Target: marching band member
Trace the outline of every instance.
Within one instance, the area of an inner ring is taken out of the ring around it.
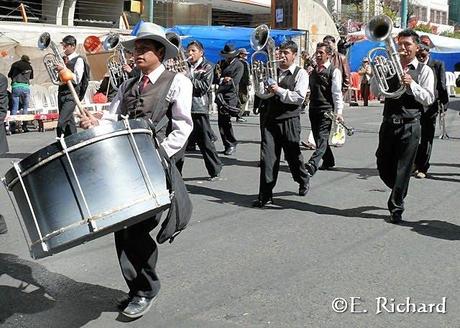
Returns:
[[[329,137],[332,125],[332,120],[324,116],[326,112],[334,111],[337,115],[337,120],[343,122],[342,110],[344,105],[341,88],[342,84],[342,75],[339,69],[332,65],[330,60],[333,50],[329,44],[325,43],[318,43],[315,54],[317,66],[310,74],[310,92],[309,117],[311,124],[312,133],[317,147],[306,165],[307,170],[312,177],[318,169],[323,170],[328,170],[335,166],[335,160],[329,142]],[[322,159],[323,161],[321,166],[318,165]]]
[[[100,124],[100,119],[115,120],[121,115],[127,115],[131,118],[141,118],[150,119],[157,125],[166,115],[168,123],[157,134],[168,156],[175,156],[183,147],[192,129],[191,107],[192,99],[192,85],[190,81],[185,75],[167,71],[162,63],[166,60],[177,56],[178,50],[171,42],[166,39],[164,30],[161,26],[146,22],[141,25],[137,37],[132,40],[123,42],[123,46],[128,49],[133,50],[137,67],[141,70],[142,74],[141,78],[130,78],[121,85],[115,98],[112,102],[110,112],[98,118],[88,113],[82,117],[81,125],[84,129]],[[115,242],[121,271],[129,288],[128,298],[120,304],[122,308],[122,314],[130,318],[137,318],[145,314],[150,308],[160,289],[160,282],[155,270],[158,254],[157,245],[150,235],[150,231],[157,226],[161,217],[161,212],[153,217],[115,233]]]
[[[63,134],[66,137],[77,132],[75,120],[73,114],[76,106],[76,102],[69,88],[66,84],[60,84],[58,90],[58,98],[59,118],[56,130],[58,138]],[[60,71],[66,68],[70,69],[74,74],[73,82],[76,93],[80,94],[80,86],[85,70],[85,64],[83,58],[75,52],[77,43],[76,39],[73,35],[68,35],[63,38],[61,43],[64,53],[64,62],[66,67],[57,64],[57,70]]]
[[[446,110],[449,98],[446,86],[445,69],[444,62],[432,59],[429,54],[430,48],[426,45],[422,43],[418,52],[417,57],[420,62],[428,66],[433,70],[435,81],[435,87],[434,92],[435,100],[422,114],[420,119],[421,127],[421,137],[415,160],[415,177],[421,179],[425,178],[428,170],[430,166],[429,162],[431,155],[433,144],[433,140],[436,127],[436,118],[439,110],[439,106],[443,105]],[[444,113],[439,114],[444,116]]]
[[[220,53],[224,60],[220,63],[221,75],[218,82],[219,86],[216,92],[216,98],[220,93],[227,106],[237,108],[239,99],[238,96],[240,81],[244,72],[244,66],[238,58],[238,51],[233,44],[227,44]],[[237,144],[237,140],[234,134],[231,121],[231,115],[225,110],[225,106],[221,105],[218,109],[218,124],[220,133],[224,147],[224,155],[231,155],[235,152]]]
[[[283,149],[293,178],[299,185],[298,196],[305,196],[309,190],[309,175],[305,168],[304,160],[300,150],[300,112],[308,87],[308,75],[306,71],[295,64],[298,47],[294,41],[286,41],[280,47],[279,82],[272,80],[267,92],[274,92],[274,96],[264,100],[264,107],[261,119],[261,154],[259,196],[252,206],[262,208],[269,204],[273,203],[272,195],[278,176],[281,153]]]
[[[204,53],[203,45],[198,41],[194,40],[189,43],[186,51],[189,58],[188,64],[190,69],[190,78],[193,85],[193,89],[192,108],[191,108],[193,123],[193,130],[191,136],[193,135],[193,140],[198,146],[202,154],[211,181],[219,178],[222,168],[222,164],[219,158],[213,142],[211,138],[213,134],[209,119],[209,103],[208,90],[210,89],[213,79],[213,65],[203,57]]]
[[[434,100],[434,76],[432,70],[426,65],[420,63],[416,58],[420,40],[418,35],[415,31],[407,29],[398,33],[397,44],[399,48],[401,64],[405,73],[401,82],[396,76],[389,81],[390,88],[396,88],[400,82],[406,87],[406,91],[400,97],[396,98],[385,97],[383,117],[379,133],[379,144],[376,152],[377,166],[381,180],[392,190],[388,202],[388,208],[391,214],[387,222],[396,223],[401,222],[404,209],[404,199],[407,194],[410,177],[420,137],[420,118],[425,106],[432,104]],[[371,91],[376,95],[381,94],[375,73],[371,79]]]

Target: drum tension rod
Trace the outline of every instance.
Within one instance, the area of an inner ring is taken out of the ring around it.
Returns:
[[[84,194],[79,180],[74,167],[68,151],[68,148],[66,144],[65,139],[63,134],[60,135],[62,136],[58,138],[64,153],[65,153],[67,159],[72,172],[72,174],[76,182],[78,190],[82,199],[87,212],[88,217],[86,220],[91,231],[92,232],[97,231],[98,229],[96,223],[92,218],[92,215],[87,202],[86,198]]]

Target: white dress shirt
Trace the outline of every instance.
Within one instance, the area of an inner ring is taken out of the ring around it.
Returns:
[[[81,57],[76,60],[73,72],[75,74],[74,75],[73,79],[74,83],[78,85],[80,82],[84,73],[84,63],[82,58]],[[73,53],[67,56],[67,57],[69,61],[80,55],[75,52],[73,52]]]
[[[162,145],[169,157],[178,152],[185,144],[193,128],[191,113],[192,95],[193,87],[191,82],[187,77],[182,74],[176,74],[166,97],[167,101],[172,104],[172,132],[163,140]],[[120,104],[126,91],[127,80],[119,88],[117,94],[112,101],[110,107],[109,112],[105,112],[102,119],[112,121],[117,121],[118,117]],[[164,65],[161,65],[148,75],[150,83],[154,84],[160,76],[165,70]],[[139,81],[143,78],[140,76]]]
[[[341,71],[337,68],[335,68],[333,72],[331,90],[334,108],[334,111],[338,114],[342,114],[343,108],[344,108],[344,104],[342,90],[342,75]],[[328,60],[321,66],[324,66],[324,69],[328,69],[331,64],[332,63]]]
[[[433,103],[435,99],[434,94],[434,75],[432,69],[428,65],[424,65],[420,71],[418,77],[418,84],[413,79],[408,89],[406,87],[406,93],[414,96],[415,100],[424,106],[427,106]],[[382,94],[381,93],[375,74],[371,79],[370,82],[371,92],[376,95]],[[418,69],[419,61],[415,58],[408,64],[414,66],[414,69]]]
[[[294,104],[301,105],[303,102],[309,88],[309,78],[308,74],[305,69],[301,68],[297,74],[295,78],[295,86],[293,91],[279,87],[275,93],[279,96],[281,102],[288,104]],[[293,75],[297,66],[296,64],[292,64],[289,68],[284,70],[280,69],[278,79],[280,82],[288,75],[288,71]]]

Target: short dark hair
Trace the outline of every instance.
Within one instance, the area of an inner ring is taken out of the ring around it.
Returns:
[[[324,47],[326,49],[326,53],[330,55],[333,53],[333,50],[329,43],[323,42],[319,42],[316,47],[317,49],[321,47]]]
[[[330,35],[326,35],[323,39],[323,42],[328,42],[330,41],[334,43],[335,45],[336,41],[334,37]]]
[[[298,52],[298,48],[297,44],[293,41],[291,40],[290,40],[283,42],[280,46],[280,50],[287,49],[291,50],[293,53],[297,53]]]
[[[191,40],[187,46],[187,48],[193,45],[194,45],[200,49],[200,50],[204,51],[204,47],[202,43],[200,41],[196,40],[192,40],[192,42]]]
[[[76,46],[77,42],[76,43],[76,39],[75,37],[71,35],[69,35],[65,36],[62,40],[62,44],[63,43],[67,45]]]
[[[400,31],[398,34],[398,39],[401,37],[412,37],[413,41],[417,44],[420,44],[420,39],[419,35],[413,30],[411,29],[407,29]]]

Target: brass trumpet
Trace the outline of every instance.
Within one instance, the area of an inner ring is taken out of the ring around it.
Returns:
[[[333,121],[338,122],[336,123],[340,125],[347,131],[347,135],[350,136],[352,136],[356,130],[352,127],[347,126],[344,122],[338,121],[337,116],[338,115],[331,111],[326,111],[324,114],[325,117],[330,119]]]

